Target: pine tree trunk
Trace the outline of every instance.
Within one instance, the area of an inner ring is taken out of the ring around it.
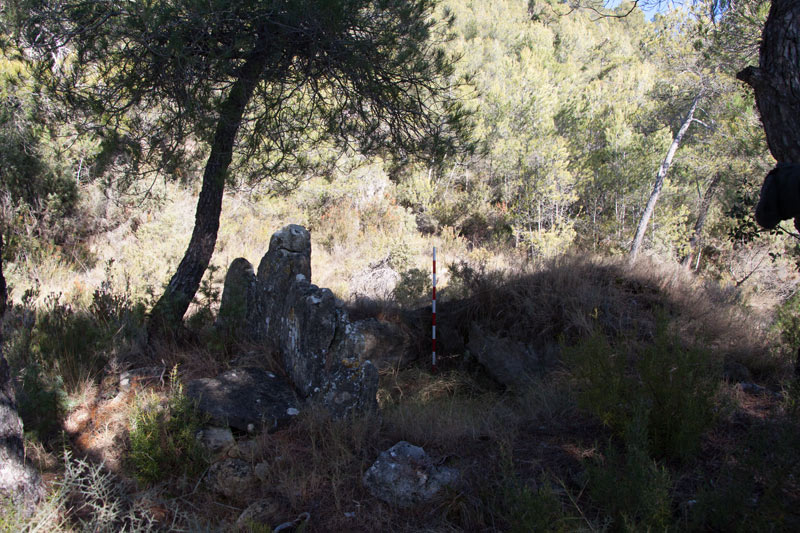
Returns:
[[[748,67],[737,74],[738,78],[752,86],[771,153],[779,163],[800,163],[800,136],[798,132],[798,117],[800,117],[800,3],[796,0],[772,0],[770,11],[762,34],[759,67]]]
[[[226,174],[232,158],[235,139],[246,107],[250,100],[267,61],[263,54],[254,53],[243,66],[239,77],[232,86],[226,99],[220,106],[220,113],[208,160],[206,164],[196,210],[194,229],[186,252],[164,293],[152,309],[148,328],[149,334],[157,336],[178,327],[200,285],[203,276],[210,262],[215,246],[219,225]]]
[[[689,250],[686,256],[683,260],[683,266],[688,268],[691,262],[693,256],[698,250],[705,222],[713,199],[721,179],[721,173],[716,173],[703,196],[699,209],[698,217],[694,226],[692,235],[689,241]]]
[[[18,414],[10,368],[1,351],[0,353],[0,498],[10,498],[13,503],[21,507],[25,514],[31,514],[33,507],[43,496],[43,486],[38,472],[25,460],[22,422]],[[0,319],[5,312],[7,295],[6,286],[2,270],[2,234],[0,234]],[[0,331],[0,345],[2,342],[2,331]]]
[[[629,256],[631,261],[635,261],[637,257],[641,247],[649,221],[653,214],[654,210],[662,189],[665,178],[671,166],[675,154],[681,142],[693,120],[700,96],[699,94],[693,101],[689,111],[678,132],[674,138],[666,155],[658,171],[654,187],[638,225]]]

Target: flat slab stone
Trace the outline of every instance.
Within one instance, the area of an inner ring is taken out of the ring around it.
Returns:
[[[286,424],[299,413],[299,404],[293,390],[284,380],[272,373],[259,368],[245,367],[226,371],[215,378],[206,378],[189,381],[186,385],[186,394],[197,401],[199,409],[209,415],[215,424],[228,426],[242,431],[251,432],[259,430],[273,431]]]

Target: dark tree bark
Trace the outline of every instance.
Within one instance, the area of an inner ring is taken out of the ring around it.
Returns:
[[[148,329],[150,334],[157,336],[178,326],[198,289],[213,254],[218,233],[226,175],[231,162],[237,133],[241,124],[243,115],[266,64],[266,55],[254,52],[242,67],[240,76],[231,88],[226,99],[221,103],[218,121],[210,153],[204,171],[202,185],[197,204],[193,233],[184,256],[165,291],[152,310]]]
[[[8,364],[0,351],[0,496],[9,497],[14,504],[21,506],[26,513],[32,512],[34,504],[43,497],[43,488],[39,474],[25,459],[22,422],[18,414],[11,373]],[[0,234],[0,320],[5,312],[7,294],[6,285],[2,271],[2,234]],[[2,340],[2,333],[0,329],[0,343]]]
[[[692,235],[689,241],[689,250],[686,256],[683,260],[683,266],[690,267],[693,256],[699,253],[700,244],[703,230],[711,204],[721,179],[721,174],[717,173],[713,178],[702,198],[700,205],[697,219],[693,229]],[[699,255],[698,257],[698,265],[699,263]]]
[[[760,49],[759,67],[748,67],[737,74],[738,78],[753,87],[757,104],[765,131],[771,153],[779,163],[800,163],[800,132],[798,128],[800,113],[800,3],[796,0],[772,0],[770,11],[763,31]]]

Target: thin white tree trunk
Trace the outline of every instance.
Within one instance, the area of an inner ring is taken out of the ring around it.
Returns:
[[[675,154],[679,146],[689,127],[694,119],[694,115],[701,95],[699,93],[694,99],[690,108],[678,132],[672,142],[665,158],[659,168],[653,189],[641,218],[637,226],[637,230],[630,251],[630,260],[635,261],[640,250],[645,234],[647,227],[661,192],[665,178],[671,166]]]

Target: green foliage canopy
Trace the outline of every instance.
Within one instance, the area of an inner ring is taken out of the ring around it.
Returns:
[[[177,0],[162,2],[146,0],[81,2],[71,1],[14,0],[8,11],[19,40],[35,53],[42,78],[52,80],[53,93],[86,116],[86,127],[100,132],[105,144],[106,164],[119,162],[136,175],[152,172],[180,173],[187,159],[204,153],[192,144],[209,147],[192,238],[180,265],[153,311],[152,323],[158,330],[178,324],[198,288],[215,248],[225,182],[234,156],[251,177],[276,177],[288,170],[308,168],[310,147],[330,146],[340,152],[355,148],[365,154],[390,153],[396,160],[423,153],[436,162],[467,138],[466,118],[459,105],[449,95],[451,68],[446,52],[436,43],[439,32],[431,0],[275,0],[267,1]]]
[[[211,143],[228,93],[249,62],[258,62],[254,92],[247,105],[234,148],[239,170],[246,169],[249,178],[274,177],[287,170],[302,170],[310,164],[309,147],[327,145],[373,153],[392,145],[392,154],[400,158],[422,151],[436,158],[455,134],[464,133],[463,112],[445,95],[452,69],[443,50],[435,44],[442,30],[430,15],[434,4],[431,0],[307,0],[235,1],[212,0],[57,2],[37,0],[9,1],[8,16],[21,42],[34,52],[40,70],[55,73],[49,84],[61,101],[83,115],[85,127],[102,132],[107,155],[99,163],[137,174],[162,170],[181,175],[193,157],[208,155],[201,148]]]

